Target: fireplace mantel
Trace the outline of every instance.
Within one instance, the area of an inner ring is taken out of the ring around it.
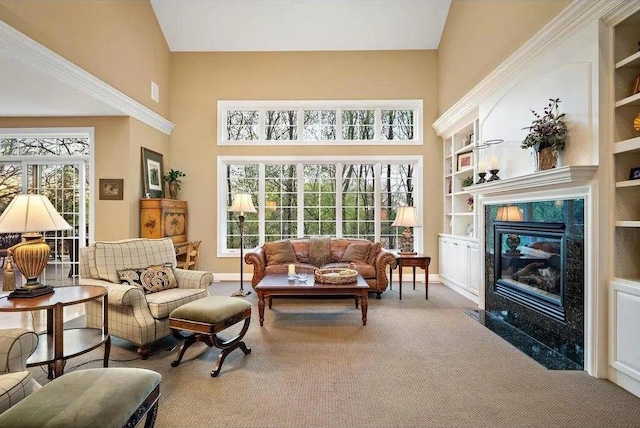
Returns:
[[[583,166],[567,166],[548,170],[511,178],[466,187],[463,189],[473,195],[485,196],[496,195],[503,193],[521,192],[525,189],[528,191],[549,190],[561,187],[571,187],[585,185],[591,180],[597,168],[595,165],[587,165]]]

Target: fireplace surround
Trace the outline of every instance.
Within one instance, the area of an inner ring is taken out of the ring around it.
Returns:
[[[574,362],[580,367],[584,367],[585,295],[584,222],[584,198],[524,202],[516,204],[523,213],[524,222],[496,221],[497,210],[506,204],[485,204],[485,310],[496,317]],[[516,252],[512,241],[517,237],[520,241]]]

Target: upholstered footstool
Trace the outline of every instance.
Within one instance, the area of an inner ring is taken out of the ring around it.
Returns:
[[[210,347],[214,346],[222,350],[219,355],[211,376],[216,377],[219,373],[226,356],[236,348],[240,348],[245,354],[249,354],[251,351],[242,340],[249,327],[251,315],[251,304],[242,298],[219,296],[211,296],[190,302],[175,309],[169,314],[169,326],[174,337],[184,342],[179,352],[177,359],[170,364],[174,367],[179,365],[187,348],[198,341],[204,342]],[[244,324],[239,334],[231,339],[223,340],[216,334],[243,320]],[[182,331],[190,333],[183,335]]]
[[[81,370],[64,374],[47,384],[4,412],[0,416],[0,427],[15,427],[82,428],[94,426],[107,427],[135,427],[146,414],[145,428],[150,428],[154,425],[158,407],[159,387],[162,378],[159,373],[150,370],[134,368],[101,368]]]

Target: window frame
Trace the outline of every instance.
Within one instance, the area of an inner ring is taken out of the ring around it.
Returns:
[[[261,175],[259,179],[259,193],[256,208],[258,212],[259,223],[264,221],[266,207],[260,201],[264,199],[265,188],[264,183],[264,164],[327,164],[339,166],[341,172],[344,164],[374,164],[376,169],[376,192],[374,196],[374,206],[376,214],[375,237],[376,242],[380,241],[381,231],[381,224],[379,217],[381,207],[380,184],[380,165],[387,164],[413,164],[415,175],[413,179],[414,187],[413,201],[421,219],[423,215],[423,182],[424,178],[423,155],[361,156],[250,156],[217,156],[217,178],[218,182],[216,223],[217,227],[217,257],[222,258],[239,257],[240,249],[227,249],[227,212],[226,165],[231,164],[245,164],[258,165]],[[336,236],[342,236],[342,193],[338,193],[336,200],[336,227],[340,233]],[[414,238],[414,248],[420,253],[423,249],[423,233],[415,233]],[[304,237],[303,221],[298,217],[297,237]],[[298,213],[302,209],[303,199],[303,191],[298,186]],[[265,231],[263,225],[259,231],[259,245],[263,245],[265,241]],[[299,167],[298,183],[303,182],[301,175],[301,167]]]
[[[299,100],[292,101],[280,100],[251,101],[223,100],[217,101],[217,146],[238,146],[257,145],[261,146],[286,145],[303,145],[307,146],[320,145],[324,146],[329,145],[363,145],[404,146],[423,145],[423,99],[408,99],[404,100]],[[342,138],[342,110],[374,110],[374,138],[370,140],[347,140]],[[304,140],[304,110],[336,110],[335,140]],[[413,111],[413,140],[383,140],[381,136],[382,126],[381,114],[382,110],[408,110]],[[266,114],[267,110],[297,110],[297,140],[266,140]],[[253,140],[229,140],[227,134],[227,111],[246,111],[258,110],[259,120],[258,131],[259,139]]]

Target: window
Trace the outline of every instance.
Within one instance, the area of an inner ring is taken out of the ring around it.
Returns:
[[[322,158],[312,157],[302,158],[280,157],[254,159],[247,157],[230,157],[222,156],[218,158],[219,183],[226,183],[226,190],[220,193],[219,201],[220,235],[219,256],[229,255],[239,250],[239,232],[236,214],[227,212],[235,193],[247,192],[252,194],[257,213],[246,213],[245,218],[245,248],[249,249],[269,241],[315,235],[325,235],[361,238],[381,242],[386,249],[397,249],[402,229],[391,226],[399,205],[414,205],[420,210],[421,197],[414,190],[421,188],[422,176],[422,157],[389,156]],[[421,247],[421,235],[416,234],[416,249]]]
[[[350,101],[344,100],[328,101],[218,101],[218,145],[280,145],[284,144],[311,145],[315,144],[330,145],[348,144],[353,145],[411,145],[422,144],[421,130],[422,100],[357,100]]]

